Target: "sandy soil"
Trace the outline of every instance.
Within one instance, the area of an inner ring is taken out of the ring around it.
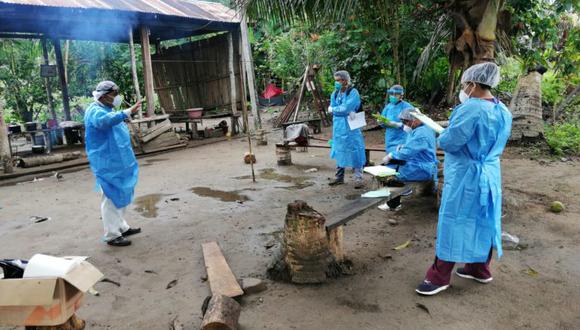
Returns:
[[[141,170],[136,202],[128,209],[127,218],[132,225],[142,227],[145,232],[133,238],[133,246],[126,248],[112,248],[101,242],[102,227],[99,217],[99,195],[93,191],[93,176],[87,169],[65,174],[61,181],[52,178],[0,188],[0,237],[2,258],[28,258],[37,252],[58,255],[89,255],[94,265],[120,286],[102,282],[95,286],[101,296],[88,296],[78,315],[87,321],[87,329],[167,329],[174,318],[187,329],[199,329],[202,301],[209,293],[201,250],[201,242],[217,240],[237,277],[265,277],[266,267],[278,245],[268,249],[282,228],[286,204],[296,199],[304,200],[323,213],[336,209],[357,193],[349,184],[333,189],[327,187],[328,178],[332,176],[333,165],[325,150],[312,149],[307,153],[293,153],[294,167],[276,166],[273,143],[279,133],[269,135],[270,146],[256,148],[258,181],[253,184],[249,178],[250,168],[241,161],[247,146],[242,139],[164,154],[140,160]],[[507,251],[501,261],[493,263],[494,282],[485,286],[453,277],[451,289],[437,296],[425,299],[413,293],[433,258],[437,214],[430,197],[412,197],[404,200],[404,210],[389,214],[373,208],[345,227],[345,249],[354,266],[353,274],[322,285],[308,286],[268,282],[268,291],[242,298],[241,329],[580,329],[580,207],[580,167],[578,163],[530,159],[512,147],[503,160],[505,209],[504,230],[521,238],[524,249]],[[567,211],[557,215],[547,211],[547,204],[556,199],[567,204]],[[36,223],[29,220],[34,215],[52,217],[48,222]],[[391,248],[411,239],[410,247],[399,251]],[[319,168],[317,173],[304,174],[304,169]],[[400,223],[392,227],[387,219],[395,219]],[[178,281],[172,288],[165,288],[173,279]],[[378,255],[391,254],[393,259],[383,259]],[[371,156],[378,161],[383,156],[377,153]]]

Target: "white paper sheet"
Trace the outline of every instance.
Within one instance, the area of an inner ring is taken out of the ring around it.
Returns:
[[[355,119],[351,120],[349,116],[348,119],[348,123],[351,130],[353,130],[361,128],[367,125],[365,117],[365,112],[358,112],[360,113],[355,113]]]
[[[374,191],[370,191],[365,193],[361,195],[361,197],[366,198],[376,198],[387,197],[391,194],[390,193],[389,189],[385,187]]]
[[[412,117],[413,116],[432,129],[437,133],[439,134],[445,129],[427,116],[421,113],[411,113]]]
[[[45,277],[63,277],[74,267],[86,259],[86,257],[68,257],[62,258],[39,254],[35,254],[29,261],[23,276],[24,278]]]
[[[381,177],[395,175],[397,174],[396,170],[386,166],[378,165],[380,166],[376,166],[364,167],[363,171],[372,175],[375,176]]]

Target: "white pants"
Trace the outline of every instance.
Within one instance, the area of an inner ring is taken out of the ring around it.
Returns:
[[[127,223],[123,217],[124,212],[125,208],[120,209],[116,207],[112,201],[103,194],[102,196],[101,209],[101,214],[104,227],[104,235],[103,239],[107,242],[122,236],[122,233],[131,228]]]

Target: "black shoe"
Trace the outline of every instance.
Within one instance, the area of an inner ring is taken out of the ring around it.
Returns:
[[[329,183],[329,186],[335,186],[339,185],[344,184],[344,180],[335,179],[335,180]]]
[[[107,242],[108,245],[120,247],[125,246],[127,246],[131,245],[131,241],[122,236],[121,236]]]
[[[122,236],[125,237],[141,233],[141,228],[129,228],[128,230],[122,233]]]
[[[438,286],[433,284],[426,280],[424,280],[417,288],[415,291],[420,295],[429,296],[435,295],[442,291],[446,290],[449,286],[449,285]]]

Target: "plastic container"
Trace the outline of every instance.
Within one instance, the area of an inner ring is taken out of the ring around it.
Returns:
[[[202,117],[203,112],[203,108],[190,108],[192,109],[187,109],[186,111],[188,115],[188,118],[193,119],[201,119]]]

